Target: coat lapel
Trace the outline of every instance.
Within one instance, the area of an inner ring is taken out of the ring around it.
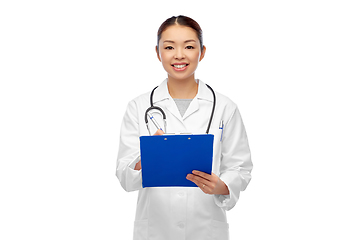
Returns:
[[[183,117],[182,118],[175,102],[170,95],[168,89],[167,83],[167,79],[165,79],[159,86],[155,91],[156,93],[153,98],[155,105],[157,102],[164,101],[165,106],[168,111],[180,121],[184,124],[184,120],[191,115],[199,110],[199,105],[200,107],[199,101],[204,100],[208,101],[213,102],[213,96],[211,92],[206,85],[202,81],[198,80],[198,92],[194,99],[191,102]]]
[[[191,102],[183,117],[184,120],[189,116],[194,113],[199,109],[199,102],[197,97],[195,97]]]
[[[176,104],[174,100],[170,97],[171,98],[167,100],[166,107],[169,112],[173,115],[180,121],[183,123],[183,117],[181,117],[180,113]]]
[[[213,96],[210,90],[202,81],[198,80],[198,93],[190,104],[186,112],[185,113],[183,118],[184,120],[191,115],[199,110],[200,105],[200,101],[206,100],[205,101],[213,102]]]
[[[182,118],[174,100],[172,98],[169,93],[167,83],[167,79],[165,79],[158,87],[155,91],[153,98],[154,102],[154,105],[156,105],[156,103],[163,102],[163,103],[168,111],[180,121],[183,123],[183,118]]]

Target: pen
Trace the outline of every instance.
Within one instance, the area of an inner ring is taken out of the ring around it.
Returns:
[[[147,114],[152,122],[153,122],[157,129],[159,129],[163,131],[162,129],[153,116],[149,111]]]
[[[222,141],[223,131],[224,123],[223,125],[223,120],[221,120],[220,123],[219,129],[221,129],[221,136],[220,141]]]

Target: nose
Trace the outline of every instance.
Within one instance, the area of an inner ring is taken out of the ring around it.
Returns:
[[[178,47],[175,53],[175,57],[174,55],[175,59],[183,59],[185,57],[183,51],[183,49],[179,48]]]

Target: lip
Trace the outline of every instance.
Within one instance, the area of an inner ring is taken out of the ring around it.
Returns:
[[[176,71],[182,71],[186,70],[186,68],[190,65],[188,63],[184,62],[179,62],[181,63],[177,63],[171,64],[172,68]],[[175,65],[184,65],[185,63],[186,66],[182,68],[177,68],[173,66]]]
[[[187,64],[188,66],[188,63],[184,62],[176,62],[178,63],[174,63],[170,65],[180,65]]]

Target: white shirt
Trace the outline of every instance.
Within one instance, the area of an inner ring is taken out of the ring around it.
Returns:
[[[119,153],[118,153],[116,174],[123,188],[127,191],[139,191],[134,228],[134,240],[196,240],[215,239],[227,240],[229,235],[226,214],[226,210],[233,208],[238,200],[241,191],[245,190],[251,178],[252,163],[245,129],[237,106],[228,98],[221,94],[216,92],[216,107],[209,133],[214,134],[213,159],[213,165],[212,170],[228,187],[230,194],[225,196],[221,195],[210,195],[203,193],[199,188],[187,187],[175,187],[143,188],[141,171],[134,170],[135,165],[140,159],[140,147],[139,136],[149,135],[145,122],[145,112],[150,105],[150,91],[129,102],[121,127]],[[164,110],[167,118],[167,133],[182,133],[205,134],[213,106],[213,94],[203,82],[198,80],[198,92],[182,118],[177,107],[168,90],[166,78],[154,92],[153,100],[154,106],[159,106]],[[154,111],[153,115],[162,126],[162,116]],[[152,134],[156,131],[155,125],[149,122],[149,126]],[[224,130],[219,129],[221,119],[224,123]]]

